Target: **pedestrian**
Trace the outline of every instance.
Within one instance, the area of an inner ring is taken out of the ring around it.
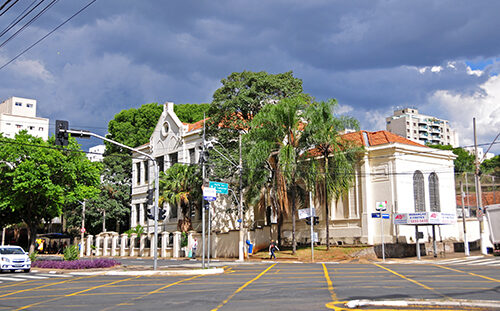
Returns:
[[[195,238],[193,243],[192,250],[192,258],[196,258],[196,252],[198,243],[196,238]]]
[[[279,251],[279,249],[276,244],[274,240],[271,240],[270,247],[269,245],[269,250],[270,258],[268,259],[272,259],[272,258],[276,259],[275,251]]]

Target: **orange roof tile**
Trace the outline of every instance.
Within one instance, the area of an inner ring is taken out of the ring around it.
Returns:
[[[482,192],[482,204],[483,206],[496,204],[500,204],[500,192],[497,191],[496,193],[492,192]],[[466,207],[468,203],[470,207],[477,207],[476,196],[474,192],[470,192],[468,196],[466,194],[464,197],[464,203]],[[462,207],[462,202],[461,195],[457,193],[456,198],[456,203],[458,207]]]
[[[203,125],[204,121],[208,120],[210,118],[206,118],[206,119],[198,121],[199,122],[191,123],[183,123],[184,125],[188,125],[188,132],[203,128]]]
[[[366,147],[382,145],[392,143],[398,143],[417,146],[426,147],[423,145],[415,142],[400,136],[384,130],[380,131],[372,132],[364,131],[360,131],[341,135],[342,138],[346,140],[352,141],[358,144]],[[367,143],[363,137],[366,133]]]

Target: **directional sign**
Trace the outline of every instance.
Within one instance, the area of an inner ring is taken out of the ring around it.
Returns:
[[[386,211],[387,209],[387,201],[383,201],[381,202],[376,202],[376,210],[379,211]]]
[[[216,189],[214,188],[210,188],[204,187],[203,190],[203,196],[204,200],[209,201],[215,201],[216,199]]]
[[[228,185],[227,183],[217,182],[210,181],[209,183],[209,187],[211,188],[215,188],[216,189],[216,193],[224,194],[228,194]]]
[[[299,219],[304,219],[309,217],[313,216],[316,216],[315,211],[315,207],[314,209],[313,207],[311,212],[311,208],[304,208],[306,209],[302,209],[298,210],[298,213]]]
[[[380,214],[382,213],[372,213],[372,218],[380,218],[381,217]]]

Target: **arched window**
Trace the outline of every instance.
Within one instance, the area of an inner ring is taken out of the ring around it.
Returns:
[[[433,172],[433,173],[430,174],[429,179],[429,185],[430,211],[436,212],[440,212],[440,208],[439,187],[439,182],[437,174]]]
[[[426,212],[425,203],[424,178],[422,172],[417,170],[414,174],[413,178],[414,200],[415,212]]]

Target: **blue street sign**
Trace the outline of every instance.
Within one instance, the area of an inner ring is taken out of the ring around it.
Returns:
[[[385,219],[389,219],[390,217],[391,216],[387,213],[382,213],[382,218]]]
[[[380,218],[380,214],[382,213],[372,213],[372,218]]]
[[[211,188],[215,188],[216,189],[216,193],[224,194],[228,194],[228,184],[226,183],[218,182],[214,182],[210,181],[209,183],[209,187]]]

